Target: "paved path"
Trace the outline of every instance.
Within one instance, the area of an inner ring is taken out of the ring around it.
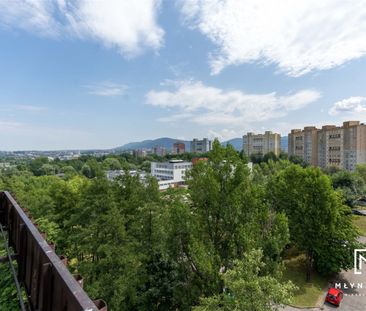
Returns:
[[[301,309],[288,306],[284,308],[284,311],[297,311],[302,310],[317,311],[321,310],[354,311],[366,311],[366,271],[364,271],[362,275],[355,275],[353,269],[351,270],[342,272],[336,279],[331,282],[331,286],[334,287],[336,283],[342,283],[342,289],[345,295],[340,307],[336,307],[330,304],[326,303],[320,308],[315,308]],[[361,242],[366,243],[366,237],[361,237],[360,240]],[[357,288],[357,284],[361,284],[362,282],[363,288]],[[352,289],[350,284],[355,284],[355,288]],[[348,288],[343,287],[346,284]],[[325,293],[324,296],[325,299]]]

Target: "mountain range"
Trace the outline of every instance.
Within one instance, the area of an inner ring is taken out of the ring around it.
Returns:
[[[159,146],[167,149],[168,150],[172,150],[173,144],[178,141],[185,144],[186,151],[190,152],[190,141],[184,140],[174,139],[176,138],[162,137],[164,138],[159,138],[151,140],[146,140],[139,142],[131,142],[121,146],[114,149],[116,151],[123,151],[139,149],[150,149]],[[235,149],[240,151],[242,148],[243,142],[242,138],[235,138],[228,140],[221,143],[224,147],[225,146],[230,143]],[[285,137],[281,137],[281,149],[287,153],[288,147],[288,143],[286,135]]]

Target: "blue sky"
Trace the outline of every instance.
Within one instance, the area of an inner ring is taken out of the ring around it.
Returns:
[[[286,135],[290,129],[311,125],[338,124],[345,120],[366,120],[366,93],[365,88],[366,62],[366,6],[360,1],[279,1],[271,2],[259,0],[255,2],[243,0],[194,0],[84,1],[0,0],[0,150],[110,148],[129,142],[166,136],[188,139],[195,137],[218,137],[223,140],[241,136],[248,131],[272,130]]]

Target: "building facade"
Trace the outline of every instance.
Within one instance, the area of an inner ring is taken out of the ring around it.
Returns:
[[[185,153],[185,144],[181,142],[177,142],[173,144],[173,154],[181,154]]]
[[[151,175],[157,178],[159,185],[159,189],[162,190],[166,189],[170,187],[174,187],[184,185],[185,181],[186,171],[192,168],[192,162],[186,162],[182,160],[171,160],[168,162],[151,162]]]
[[[289,155],[299,156],[304,159],[307,164],[316,166],[318,161],[318,147],[317,134],[318,130],[314,126],[310,126],[303,129],[304,130],[296,129],[292,130],[288,137],[288,151]]]
[[[271,131],[267,131],[263,134],[256,134],[249,132],[243,136],[243,149],[246,155],[249,156],[253,154],[261,154],[263,155],[272,152],[278,156],[281,151],[281,138],[280,134],[276,133],[272,133]]]
[[[164,156],[168,153],[167,152],[166,148],[165,148],[161,146],[155,146],[153,149],[153,154],[155,154],[159,156]]]
[[[190,149],[190,151],[193,153],[204,153],[209,152],[212,148],[212,141],[206,138],[204,138],[201,140],[195,138],[192,142],[191,140]]]
[[[302,157],[307,164],[324,168],[332,166],[347,170],[354,171],[358,163],[366,163],[366,125],[356,121],[346,121],[340,127],[333,125],[324,125],[320,130],[313,127],[307,127],[303,130],[295,129],[288,135],[289,151],[289,155],[296,155]]]

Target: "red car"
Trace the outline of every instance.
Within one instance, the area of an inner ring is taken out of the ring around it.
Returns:
[[[339,306],[343,298],[343,293],[341,290],[334,288],[330,288],[326,296],[326,302],[328,302],[334,305]]]

